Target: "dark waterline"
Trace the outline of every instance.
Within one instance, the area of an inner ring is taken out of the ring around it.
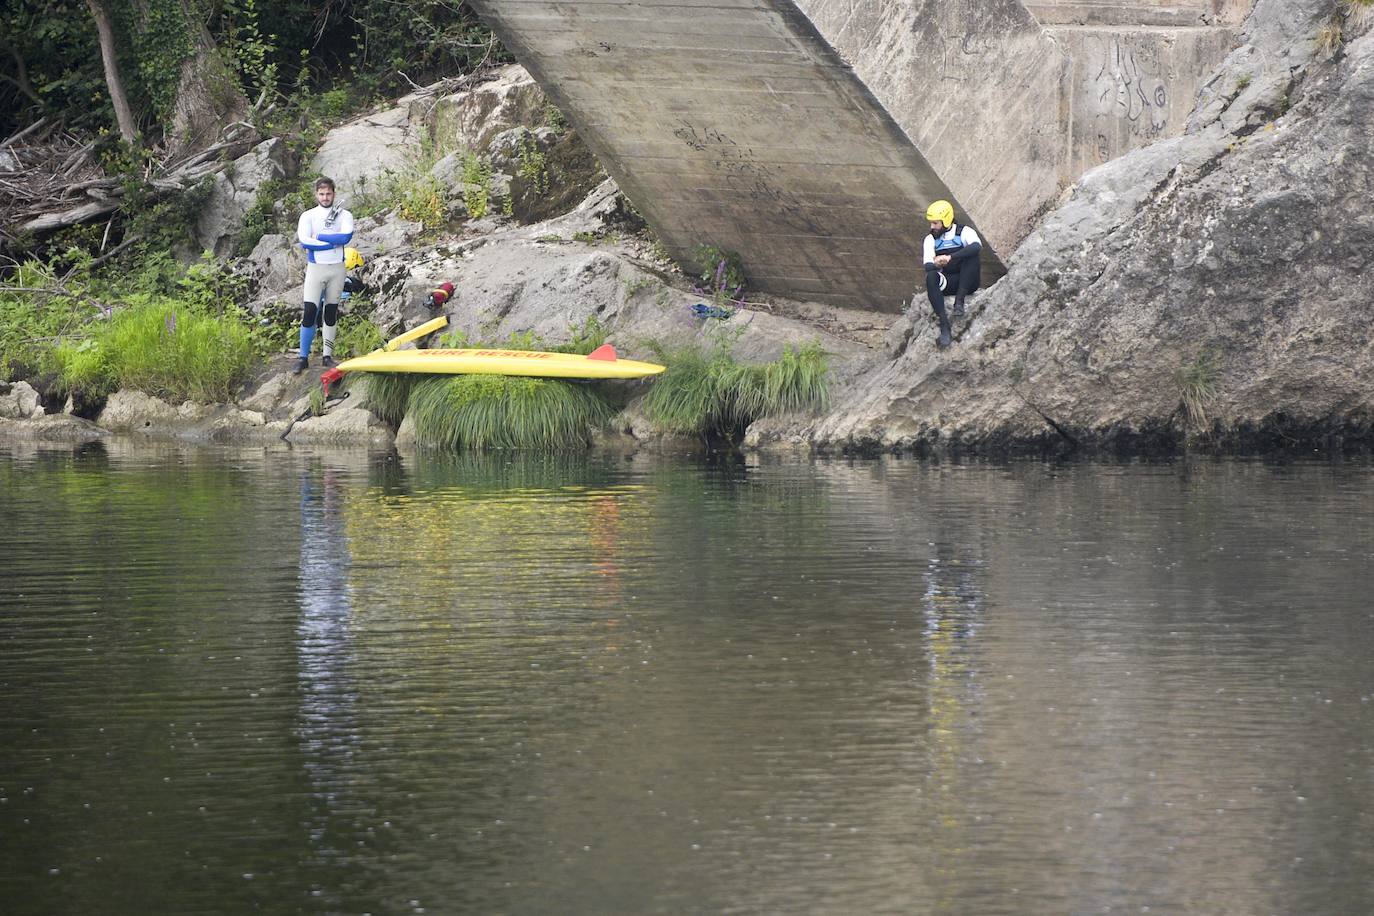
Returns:
[[[1021,913],[1137,912],[1349,914],[1374,911],[1373,468],[1368,464],[1218,460],[1113,464],[967,464],[890,460],[701,465],[664,459],[432,458],[277,449],[209,450],[111,444],[80,448],[0,446],[0,913],[462,912]]]

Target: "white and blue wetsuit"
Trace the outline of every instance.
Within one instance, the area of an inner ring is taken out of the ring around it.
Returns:
[[[303,314],[300,335],[300,358],[308,358],[317,327],[323,326],[323,354],[331,357],[337,329],[338,308],[345,278],[345,247],[354,234],[354,220],[352,214],[340,205],[329,208],[318,206],[302,214],[298,223],[298,243],[306,250],[308,262],[303,290]]]
[[[928,233],[924,240],[923,259],[926,276],[926,290],[933,309],[942,322],[947,320],[943,297],[955,295],[959,305],[967,294],[977,289],[980,281],[980,262],[981,240],[973,228],[956,223],[943,234],[937,237]],[[950,255],[951,261],[943,268],[937,267],[934,260],[937,255]]]

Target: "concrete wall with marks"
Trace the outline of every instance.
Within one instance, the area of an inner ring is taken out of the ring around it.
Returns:
[[[957,198],[870,91],[792,3],[781,0],[626,0],[622,2],[546,2],[542,0],[474,0],[472,4],[561,109],[678,261],[691,263],[696,246],[711,245],[741,253],[751,287],[801,299],[895,312],[910,298],[924,275],[920,263],[924,208],[935,198]],[[989,247],[984,269],[994,277],[1003,270]]]
[[[1236,29],[1254,0],[501,0],[471,0],[474,7],[580,131],[602,163],[680,263],[691,263],[697,246],[711,245],[741,253],[752,288],[802,299],[894,312],[910,299],[921,278],[919,255],[925,206],[936,197],[954,200],[959,220],[977,226],[986,241],[985,279],[1004,270],[995,253],[1013,251],[1040,212],[1083,171],[1141,145],[1181,132],[1199,87],[1236,43]]]
[[[864,81],[977,220],[980,231],[1001,250],[1010,251],[1029,230],[1033,214],[1060,191],[1064,177],[1065,138],[1069,122],[1068,91],[1071,62],[1066,52],[1017,0],[798,0],[798,5]]]
[[[1075,24],[1080,25],[1137,27],[1142,26],[1195,27],[1206,26],[1238,26],[1253,7],[1253,0],[1027,0],[1026,5],[1031,14],[1043,25]]]
[[[1070,133],[1066,180],[1154,140],[1181,134],[1201,84],[1235,45],[1235,32],[1219,28],[1145,29],[1130,30],[1088,27],[1051,29],[1072,60]]]

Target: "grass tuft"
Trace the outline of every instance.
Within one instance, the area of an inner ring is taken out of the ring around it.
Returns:
[[[394,427],[398,427],[404,418],[412,389],[416,381],[423,377],[410,373],[363,373],[363,401],[365,406],[384,421]]]
[[[646,414],[659,428],[669,431],[737,442],[751,422],[761,417],[796,410],[822,408],[828,401],[829,366],[820,343],[812,342],[795,349],[787,347],[782,357],[770,363],[750,365],[738,362],[724,345],[707,350],[693,345],[673,351],[658,348],[658,354],[668,368],[655,379],[645,401]]]
[[[1374,0],[1343,0],[1343,6],[1346,23],[1354,31],[1361,34],[1366,30],[1374,19]]]
[[[1332,20],[1318,30],[1316,37],[1316,50],[1323,56],[1333,55],[1341,46],[1344,38],[1342,24],[1338,16],[1333,16]]]
[[[590,430],[605,423],[613,412],[609,403],[593,387],[551,379],[481,375],[463,375],[451,377],[422,376],[413,386],[405,408],[415,423],[417,440],[424,445],[448,449],[526,449],[556,451],[586,448]]]
[[[1190,426],[1197,430],[1205,430],[1208,425],[1208,410],[1216,399],[1216,383],[1218,371],[1211,353],[1203,353],[1193,363],[1180,367],[1175,373],[1175,381],[1179,388],[1181,402]]]

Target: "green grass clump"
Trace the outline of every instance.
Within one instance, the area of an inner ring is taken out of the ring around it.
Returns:
[[[553,352],[586,355],[606,343],[610,329],[594,315],[589,315],[580,326],[570,327],[571,338],[568,343],[550,347]]]
[[[1175,371],[1175,381],[1179,389],[1181,403],[1190,426],[1197,430],[1206,429],[1209,422],[1208,411],[1216,399],[1216,386],[1218,371],[1212,354],[1204,352],[1193,363],[1182,366]]]
[[[171,400],[224,401],[231,398],[237,386],[246,378],[260,353],[251,330],[234,316],[210,316],[175,301],[141,295],[131,298],[128,307],[116,310],[106,322],[95,326],[87,338],[58,344],[52,356],[66,389],[98,398],[118,388],[131,388]]]
[[[407,412],[414,420],[417,440],[425,445],[451,449],[527,449],[553,451],[586,448],[590,429],[605,423],[613,412],[609,403],[591,387],[552,379],[482,375],[463,375],[451,377],[424,377],[414,384],[408,399]]]
[[[763,364],[742,364],[724,346],[705,351],[696,345],[675,351],[657,351],[668,369],[655,379],[645,401],[646,414],[660,429],[737,442],[751,422],[761,417],[794,410],[820,408],[827,404],[829,371],[825,353],[815,341],[794,349],[789,346],[778,360]]]
[[[364,405],[380,418],[392,426],[397,428],[404,419],[411,392],[416,381],[429,377],[410,373],[363,373],[364,383]]]

